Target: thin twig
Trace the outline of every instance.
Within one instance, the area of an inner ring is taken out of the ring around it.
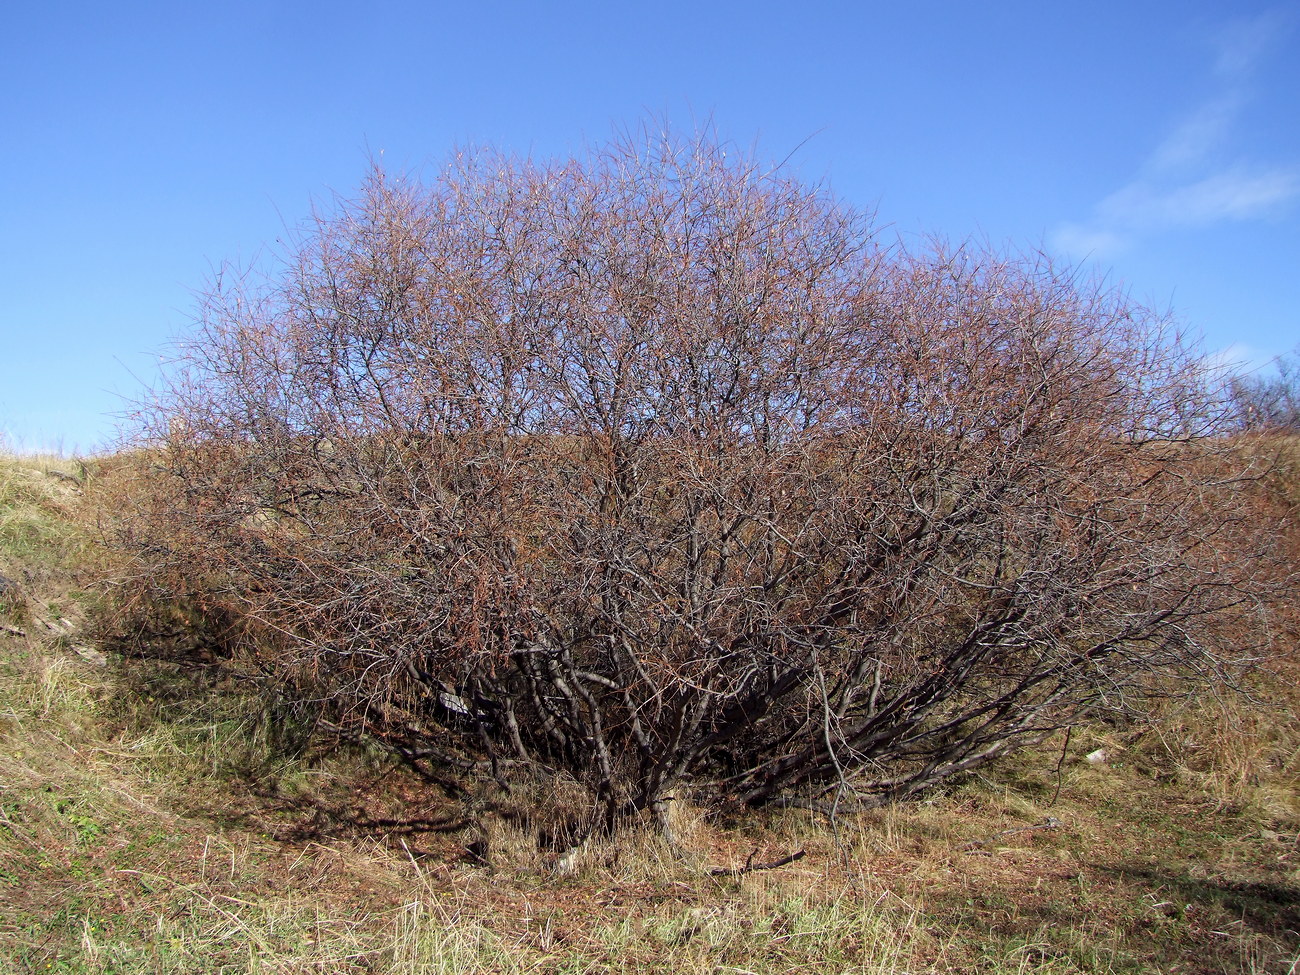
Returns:
[[[977,848],[985,846],[1002,837],[1018,833],[1050,829],[1056,829],[1061,827],[1061,821],[1054,817],[1050,816],[1045,818],[1043,822],[1033,825],[1008,829],[997,832],[987,837],[965,843],[960,849],[964,851],[971,851]]]
[[[1067,726],[1065,730],[1065,737],[1061,753],[1055,768],[1056,785],[1052,798],[1048,804],[1049,808],[1053,807],[1059,797],[1062,785],[1062,769],[1067,753],[1072,731],[1072,726]]]

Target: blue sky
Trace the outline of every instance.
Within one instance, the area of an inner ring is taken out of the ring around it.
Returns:
[[[710,118],[722,136],[790,165],[858,206],[874,207],[887,234],[983,238],[1090,263],[1139,299],[1172,310],[1214,350],[1257,364],[1300,344],[1300,2],[853,2],[406,2],[105,3],[13,0],[0,13],[0,430],[11,448],[91,451],[111,441],[117,414],[192,317],[193,296],[221,261],[254,261],[333,192],[349,194],[375,155],[399,172],[435,166],[455,145],[486,144],[541,156],[573,151],[653,115],[685,129]]]

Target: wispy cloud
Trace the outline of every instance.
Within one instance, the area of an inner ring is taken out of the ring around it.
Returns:
[[[1141,164],[1131,181],[1097,203],[1087,219],[1058,226],[1051,236],[1053,246],[1073,256],[1113,257],[1144,236],[1180,229],[1267,218],[1300,199],[1300,165],[1268,163],[1241,157],[1234,152],[1233,131],[1251,100],[1250,81],[1257,67],[1270,57],[1296,25],[1291,11],[1276,10],[1226,25],[1219,36],[1213,70],[1220,90],[1182,117]]]
[[[1202,362],[1202,367],[1225,377],[1238,376],[1266,369],[1275,362],[1275,358],[1252,346],[1242,343],[1234,343],[1228,346],[1209,353]]]
[[[1281,167],[1252,168],[1244,163],[1182,185],[1163,185],[1154,182],[1136,181],[1104,199],[1095,210],[1101,226],[1132,232],[1152,231],[1183,227],[1203,226],[1228,220],[1246,220],[1266,217],[1300,195],[1300,169]]]
[[[1203,163],[1225,144],[1233,125],[1246,103],[1244,92],[1230,90],[1201,105],[1175,126],[1151,155],[1143,169],[1152,175],[1169,174],[1188,167]]]
[[[1249,18],[1239,19],[1226,24],[1218,38],[1215,70],[1217,75],[1231,83],[1241,82],[1263,61],[1272,55],[1295,26],[1296,15],[1293,9],[1275,8]]]
[[[1056,250],[1075,257],[1101,257],[1120,253],[1126,248],[1128,243],[1124,235],[1116,231],[1078,223],[1066,223],[1055,228],[1051,235],[1050,242]]]

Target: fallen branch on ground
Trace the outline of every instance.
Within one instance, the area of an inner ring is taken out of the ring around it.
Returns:
[[[778,868],[800,860],[806,856],[806,850],[800,850],[792,854],[777,860],[767,863],[754,863],[754,853],[750,855],[745,866],[741,868],[714,868],[709,871],[709,876],[740,876],[752,872],[769,870]]]
[[[1040,823],[1033,825],[1008,829],[1000,831],[982,839],[971,841],[963,845],[960,849],[969,852],[989,844],[1001,837],[1017,833],[1058,828],[1062,825],[1060,821],[1054,817],[1048,816]]]

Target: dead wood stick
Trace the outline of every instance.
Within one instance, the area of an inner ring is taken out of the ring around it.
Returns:
[[[754,863],[752,853],[745,867],[737,868],[714,868],[709,871],[710,876],[738,876],[752,872],[775,869],[797,861],[806,856],[806,850],[800,850],[790,855],[768,863]]]
[[[1040,823],[1032,825],[1007,829],[995,833],[990,836],[965,843],[959,849],[965,851],[971,851],[989,844],[1002,837],[1018,833],[1058,828],[1063,824],[1053,816],[1048,816]]]

